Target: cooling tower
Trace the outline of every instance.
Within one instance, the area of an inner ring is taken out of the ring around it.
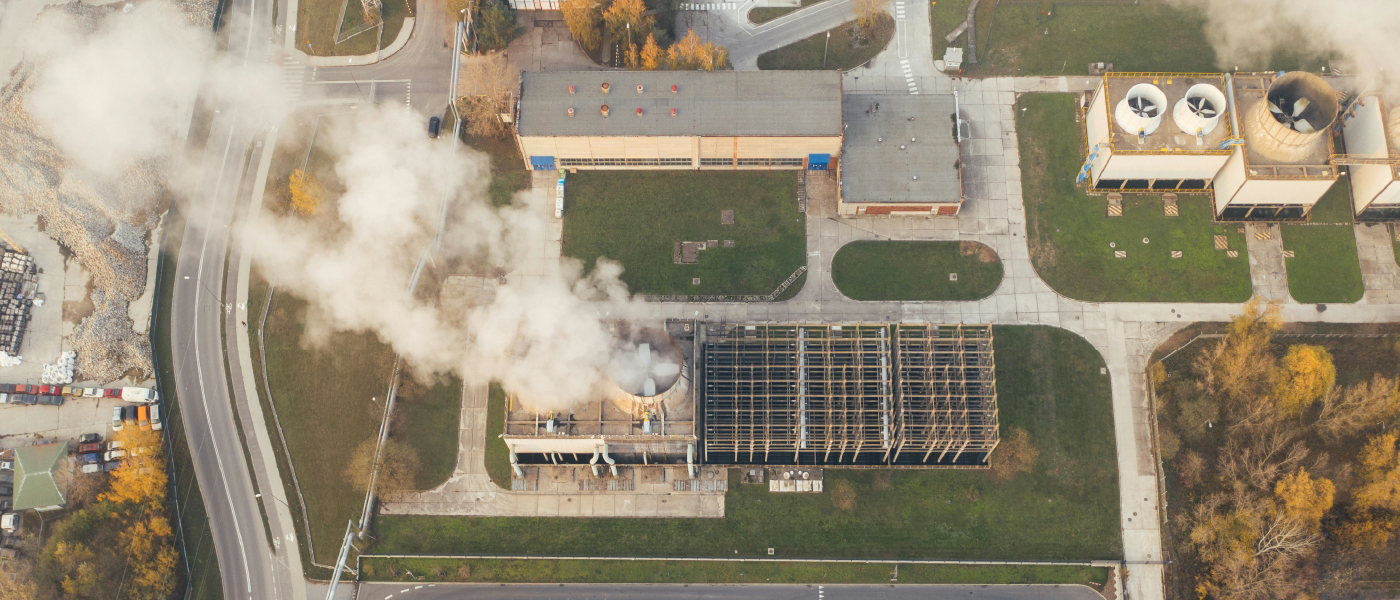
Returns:
[[[1168,103],[1166,96],[1160,88],[1151,84],[1143,83],[1133,86],[1117,105],[1114,111],[1114,119],[1125,132],[1136,135],[1151,135],[1160,125],[1162,117]]]
[[[1246,140],[1252,150],[1269,159],[1284,163],[1302,161],[1313,153],[1317,144],[1325,144],[1329,130],[1340,110],[1334,89],[1319,76],[1305,72],[1289,72],[1275,79],[1269,87],[1265,99],[1255,103],[1248,112],[1244,128]]]
[[[1178,101],[1173,110],[1173,118],[1178,127],[1185,133],[1200,136],[1209,135],[1219,124],[1220,118],[1227,112],[1227,103],[1225,95],[1216,86],[1208,84],[1196,84],[1187,90],[1185,96]]]

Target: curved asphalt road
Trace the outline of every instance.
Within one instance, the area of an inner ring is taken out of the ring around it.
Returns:
[[[446,584],[428,585],[386,583],[382,584],[362,584],[358,597],[365,600],[693,600],[1005,600],[1102,600],[1102,596],[1088,587],[1077,585],[1056,586],[1046,585],[1029,586],[1013,585],[990,586],[972,585],[799,585],[777,584],[715,585],[591,584]]]

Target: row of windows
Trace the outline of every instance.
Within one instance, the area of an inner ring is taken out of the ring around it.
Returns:
[[[733,159],[729,158],[701,158],[700,161],[701,166],[733,166]]]
[[[741,158],[737,160],[739,166],[803,166],[803,159],[799,158],[774,158],[770,159],[766,158]]]
[[[561,167],[615,166],[691,166],[692,162],[691,158],[631,158],[627,159],[619,158],[599,158],[595,159],[579,158],[562,158],[558,160]]]
[[[1273,205],[1235,205],[1226,207],[1221,213],[1218,220],[1223,221],[1270,221],[1301,220],[1306,217],[1306,207]]]
[[[1209,181],[1200,179],[1156,179],[1152,180],[1140,179],[1117,180],[1113,179],[1101,179],[1093,187],[1097,190],[1160,190],[1164,191],[1183,190],[1204,190],[1209,188]]]

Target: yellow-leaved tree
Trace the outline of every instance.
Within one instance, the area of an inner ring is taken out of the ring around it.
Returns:
[[[120,467],[112,471],[108,490],[99,496],[101,500],[119,503],[141,503],[162,504],[166,496],[168,480],[161,433],[153,430],[144,430],[130,424],[122,430],[114,433],[113,442],[120,442],[127,454]]]
[[[644,70],[658,70],[665,55],[656,41],[654,34],[648,33],[646,41],[641,50],[640,57],[640,68]]]
[[[1336,379],[1336,369],[1331,355],[1324,347],[1312,345],[1292,345],[1280,363],[1280,370],[1274,382],[1272,392],[1273,399],[1282,416],[1296,416],[1308,407],[1331,392]]]
[[[135,600],[161,600],[170,597],[174,591],[177,580],[178,555],[173,547],[173,531],[168,520],[162,516],[152,516],[147,519],[137,521],[121,532],[119,539],[131,573],[125,597]]]
[[[1397,440],[1400,440],[1400,433],[1392,431],[1372,438],[1365,446],[1358,458],[1359,485],[1353,491],[1355,507],[1362,509],[1377,509],[1390,512],[1400,512],[1400,448],[1397,448]]]
[[[647,8],[642,0],[614,0],[611,5],[602,15],[613,43],[620,44],[624,47],[652,31],[655,19],[645,15]],[[634,40],[628,41],[629,31]]]
[[[1275,496],[1280,510],[1289,517],[1298,519],[1307,524],[1309,528],[1315,531],[1320,527],[1320,521],[1332,508],[1335,488],[1331,481],[1325,478],[1312,478],[1304,468],[1300,467],[1296,473],[1282,477],[1275,486]]]
[[[326,195],[324,187],[311,175],[307,173],[302,169],[295,169],[290,178],[289,189],[291,197],[291,209],[302,216],[318,214]]]
[[[564,0],[561,6],[566,25],[572,37],[586,50],[592,51],[598,49],[602,39],[602,26],[603,20],[601,4],[598,0]]]

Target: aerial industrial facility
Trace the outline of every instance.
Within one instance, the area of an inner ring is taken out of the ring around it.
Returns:
[[[505,440],[518,476],[520,465],[588,464],[596,477],[617,476],[616,465],[688,464],[692,476],[697,465],[983,467],[999,441],[991,328],[987,326],[903,324],[804,325],[762,324],[697,324],[691,321],[669,321],[665,330],[619,331],[623,358],[636,352],[638,368],[613,377],[617,389],[566,413],[535,410],[512,399],[506,409]]]
[[[1368,94],[1360,98],[1350,111],[1343,132],[1354,212],[1358,219],[1367,221],[1400,219],[1400,101],[1387,101],[1377,94]]]

